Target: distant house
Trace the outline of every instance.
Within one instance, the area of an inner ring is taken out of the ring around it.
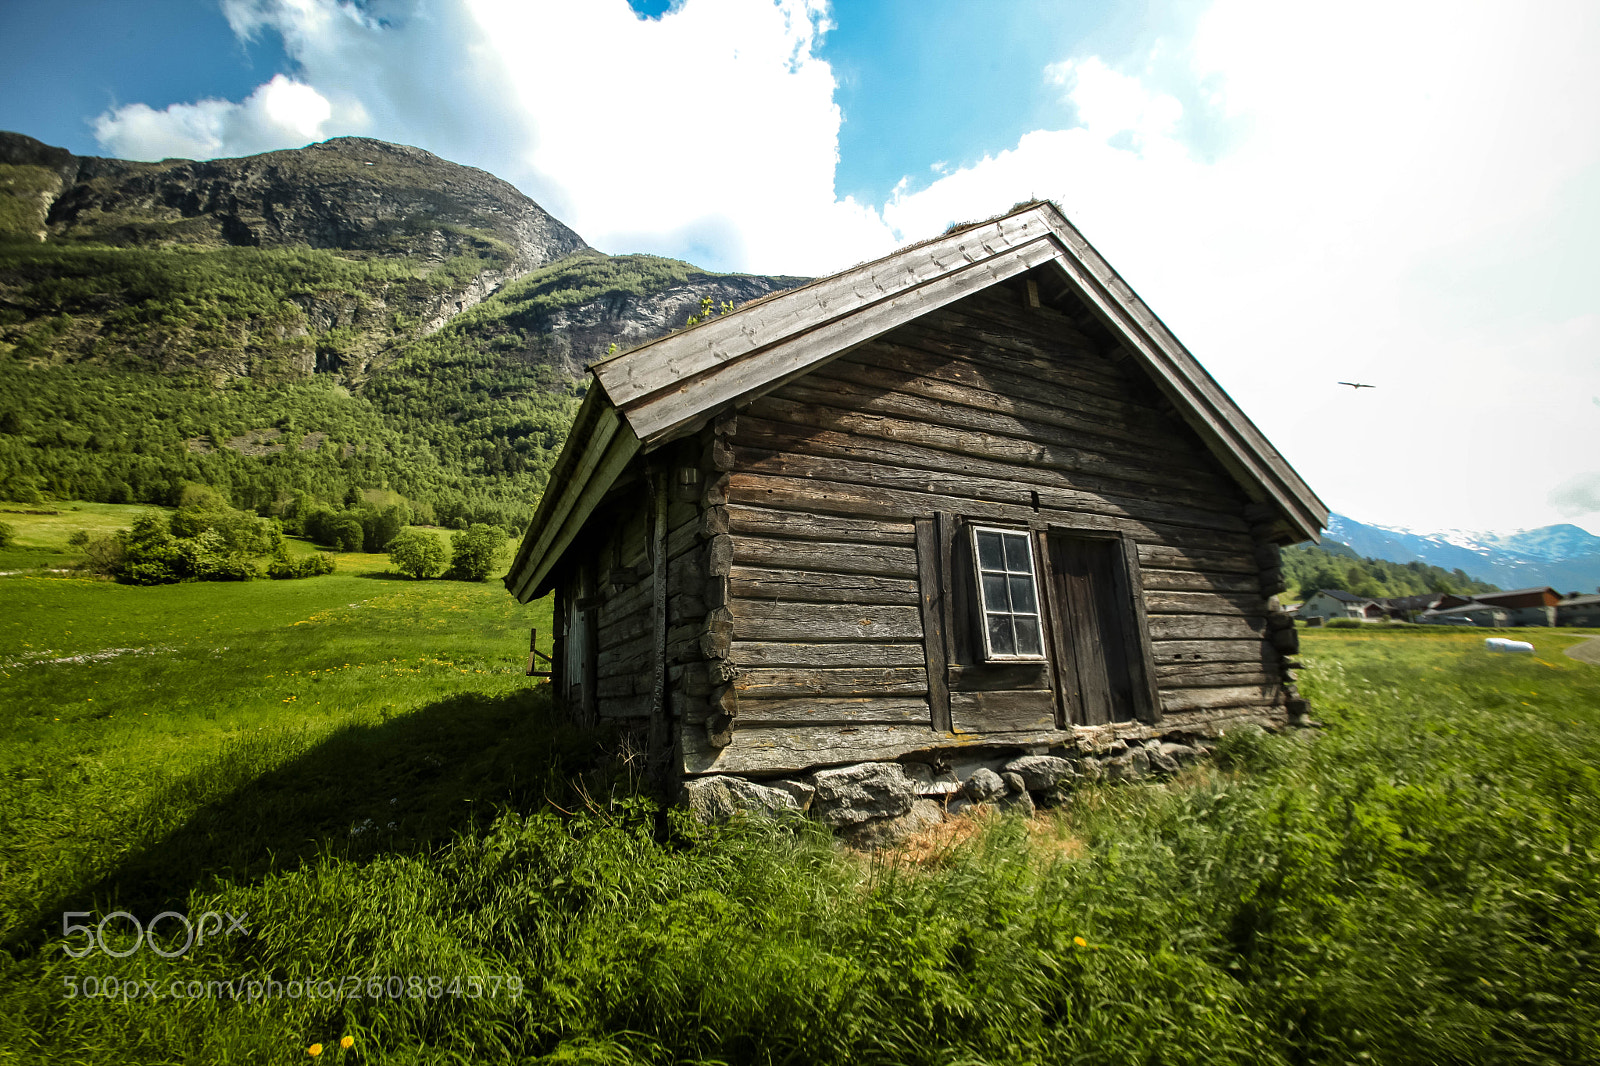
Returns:
[[[890,761],[936,767],[984,757],[1099,748],[1126,739],[1213,733],[1237,721],[1284,722],[1305,709],[1290,676],[1298,635],[1274,597],[1284,587],[1279,547],[1316,537],[1328,511],[1222,389],[1053,205],[1037,202],[701,323],[600,362],[506,584],[521,602],[555,592],[554,694],[579,722],[610,721],[637,734],[663,787],[707,774],[775,778],[831,766]]]
[[[1335,619],[1374,620],[1383,616],[1381,606],[1372,598],[1359,596],[1340,590],[1322,589],[1306,599],[1297,612],[1296,619],[1309,622],[1315,617],[1317,625]]]
[[[1556,625],[1561,626],[1586,627],[1600,627],[1600,595],[1576,595],[1560,600],[1556,607]]]
[[[1555,589],[1548,587],[1531,587],[1522,589],[1490,593],[1475,594],[1472,599],[1479,603],[1488,604],[1507,609],[1509,616],[1509,626],[1553,626],[1557,624],[1557,607],[1563,597]]]
[[[1420,613],[1442,607],[1443,595],[1438,593],[1428,593],[1408,596],[1381,598],[1376,601],[1380,606],[1387,617],[1400,621],[1416,621]]]
[[[1470,601],[1456,606],[1426,610],[1417,616],[1416,620],[1423,624],[1450,625],[1468,625],[1484,627],[1503,627],[1511,625],[1512,610],[1495,604]]]

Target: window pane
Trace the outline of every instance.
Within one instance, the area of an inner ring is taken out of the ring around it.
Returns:
[[[1004,536],[1006,563],[1006,569],[1014,572],[1031,574],[1033,571],[1028,536],[1021,534],[1009,534]]]
[[[1001,612],[1012,610],[1007,593],[1008,578],[1003,574],[992,574],[986,573],[981,575],[984,601],[983,607],[985,611]]]
[[[1043,650],[1038,617],[1034,616],[1019,615],[1014,617],[1017,653],[1024,655],[1041,655]]]
[[[1016,655],[1016,644],[1012,627],[1012,615],[986,615],[991,653],[995,655]]]
[[[1025,613],[1037,613],[1037,606],[1034,595],[1033,580],[1030,576],[1012,575],[1007,579],[1009,585],[1011,609],[1016,612]]]
[[[988,570],[1005,570],[1001,541],[1002,537],[998,532],[979,531],[976,535],[980,568]]]

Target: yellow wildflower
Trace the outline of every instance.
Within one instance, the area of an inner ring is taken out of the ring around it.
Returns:
[[[307,1050],[309,1056],[314,1058],[320,1056],[324,1046],[320,1043],[311,1044]]]
[[[354,1045],[354,1036],[346,1035],[341,1038],[340,1043],[341,1048],[348,1050]]]
[[[1074,936],[1074,943],[1079,947],[1088,947],[1088,942],[1083,936]]]

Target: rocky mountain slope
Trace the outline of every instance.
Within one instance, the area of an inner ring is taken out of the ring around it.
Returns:
[[[715,274],[660,256],[605,256],[508,183],[417,149],[354,137],[241,159],[147,163],[78,157],[19,134],[0,134],[0,498],[48,497],[165,503],[185,481],[213,484],[243,506],[266,510],[298,492],[333,500],[367,488],[392,488],[446,516],[515,525],[531,513],[583,387],[585,366],[614,346],[625,348],[683,326],[704,304],[741,303],[805,281],[801,278]],[[269,430],[298,445],[248,456],[226,443]]]
[[[1423,533],[1403,528],[1370,525],[1336,514],[1331,516],[1327,535],[1364,556],[1399,562],[1419,561],[1450,569],[1459,569],[1476,578],[1510,588],[1548,585],[1562,592],[1594,592],[1600,584],[1600,539],[1573,525],[1559,524],[1505,535],[1457,530]]]

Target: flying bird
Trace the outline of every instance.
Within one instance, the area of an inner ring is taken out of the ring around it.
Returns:
[[[1345,385],[1358,390],[1362,388],[1375,388],[1375,386],[1368,384],[1342,381],[1337,384]]]

